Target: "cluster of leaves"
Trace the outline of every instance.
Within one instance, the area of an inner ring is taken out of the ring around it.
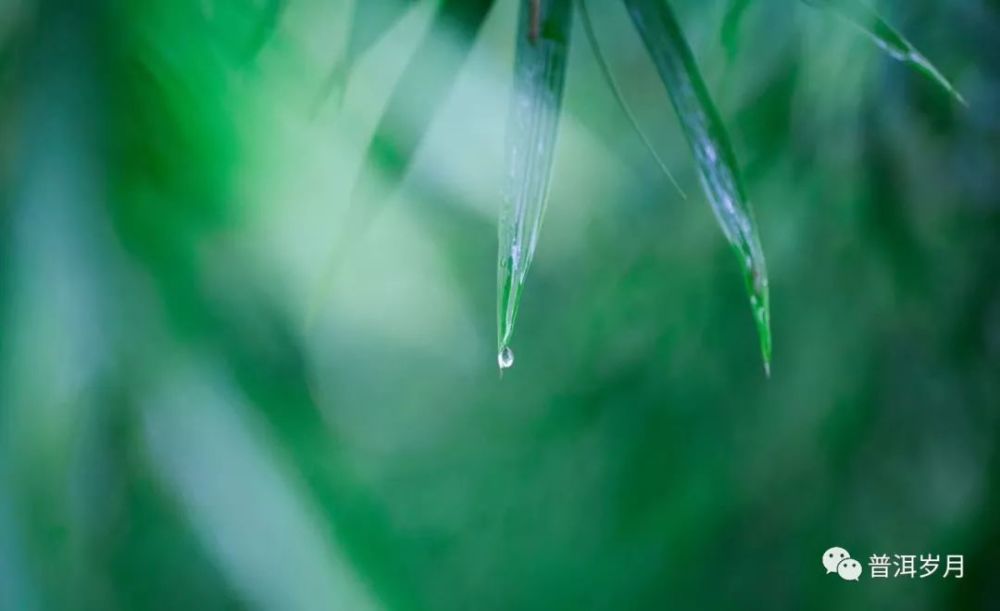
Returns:
[[[0,203],[0,421],[0,608],[364,608],[354,592],[369,585],[374,608],[466,608],[483,602],[505,608],[585,608],[620,600],[630,608],[729,608],[749,599],[779,607],[841,608],[821,573],[799,562],[826,532],[854,540],[889,530],[969,554],[969,566],[983,567],[955,585],[862,595],[870,605],[946,608],[988,608],[1000,534],[995,419],[1000,294],[997,283],[996,124],[987,117],[927,127],[913,90],[888,86],[851,99],[869,129],[845,150],[851,164],[812,166],[817,130],[849,130],[859,118],[852,111],[826,124],[810,115],[794,125],[801,148],[767,119],[785,114],[786,104],[771,100],[729,124],[749,172],[756,152],[776,169],[757,188],[776,214],[793,215],[796,243],[767,254],[800,299],[785,327],[794,338],[780,376],[765,386],[752,371],[727,372],[746,350],[709,358],[702,347],[728,337],[738,299],[704,299],[705,261],[675,271],[684,296],[668,303],[663,274],[698,250],[672,239],[653,254],[642,248],[578,253],[587,283],[564,326],[519,337],[522,352],[581,354],[544,368],[531,368],[499,384],[492,372],[465,368],[465,352],[443,359],[378,327],[346,335],[354,319],[340,318],[328,334],[301,335],[269,268],[270,245],[240,226],[245,179],[258,167],[240,160],[244,148],[280,146],[274,135],[246,144],[246,131],[263,123],[248,105],[282,106],[288,81],[272,89],[243,74],[232,84],[232,57],[257,43],[248,2],[45,0],[40,11],[26,40],[4,40],[0,140],[9,192]],[[443,2],[432,30],[396,90],[430,121],[448,88],[440,76],[421,81],[419,60],[440,52],[439,31],[470,47],[477,23],[458,3]],[[381,128],[365,171],[400,178],[421,138],[418,121],[397,121],[394,134]],[[954,53],[995,52],[995,19],[969,19]],[[780,39],[787,51],[768,78],[792,83],[809,63],[798,36]],[[599,246],[636,227],[651,241],[657,229],[609,206]],[[491,270],[492,254],[464,244],[441,244],[451,260]],[[301,209],[267,193],[269,219],[301,218]],[[587,34],[586,4],[570,5],[577,41]],[[261,175],[258,183],[313,177],[279,167]],[[392,0],[357,0],[358,9],[397,14]],[[800,504],[783,502],[807,481],[820,487]],[[543,44],[543,20],[526,20],[528,41]],[[358,182],[358,210],[370,215],[376,203]],[[984,86],[996,91],[996,66],[983,60]],[[229,4],[229,13],[204,16],[203,6]],[[488,305],[493,286],[467,300]],[[766,133],[741,139],[742,122]],[[689,228],[687,212],[670,211],[668,217]],[[896,113],[905,135],[884,119]],[[22,62],[6,52],[24,46]],[[8,65],[26,65],[16,80]],[[723,294],[740,297],[735,281]]]
[[[516,40],[515,75],[507,134],[507,187],[500,210],[497,297],[498,364],[502,370],[513,365],[512,336],[525,281],[536,250],[547,203],[575,13],[579,13],[587,38],[616,100],[654,156],[655,152],[629,108],[598,43],[585,0],[520,0]],[[757,329],[765,372],[769,373],[772,351],[767,267],[754,214],[727,131],[702,76],[690,46],[668,0],[623,0],[624,5],[665,87],[677,115],[698,170],[701,186],[723,233],[738,257]],[[398,187],[428,126],[461,66],[461,55],[441,68],[441,38],[446,29],[458,32],[466,55],[494,3],[490,0],[441,0],[430,30],[396,86],[371,143],[352,200],[345,236],[355,236],[387,194],[384,188],[372,192],[374,184]],[[889,56],[914,67],[964,104],[956,89],[919,51],[861,0],[803,0],[807,4],[829,11],[870,37]],[[357,59],[413,6],[413,0],[396,3],[356,2],[346,50],[329,83],[341,93]],[[734,28],[751,0],[738,0],[731,9],[727,27]],[[416,121],[399,120],[404,111],[412,118],[414,101],[419,101]],[[656,157],[667,176],[674,181],[664,163]]]

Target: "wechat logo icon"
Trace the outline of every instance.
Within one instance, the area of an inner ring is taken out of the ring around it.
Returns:
[[[862,573],[862,565],[856,560],[851,558],[849,553],[846,549],[839,547],[832,547],[825,552],[822,558],[822,562],[827,574],[832,573],[837,573],[844,581],[859,581],[859,578]]]

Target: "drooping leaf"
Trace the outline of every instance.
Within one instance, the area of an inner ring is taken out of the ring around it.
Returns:
[[[603,53],[585,0],[579,0],[579,11],[584,30],[597,63],[604,78],[612,92],[613,96],[636,134],[674,187],[685,200],[687,196],[674,177],[671,171],[639,124],[638,120],[626,100],[623,92],[608,62]]]
[[[564,89],[573,10],[573,0],[522,0],[518,20],[514,82],[507,136],[507,191],[503,200],[499,221],[498,282],[498,362],[502,370],[514,364],[510,344],[524,282],[535,252],[546,205]]]
[[[741,264],[758,332],[765,371],[770,371],[771,345],[768,279],[765,261],[752,208],[746,195],[739,169],[728,135],[695,62],[693,55],[669,4],[664,0],[624,0],[629,13],[664,83],[696,161],[703,188],[724,234],[734,248]]]
[[[890,25],[872,8],[860,0],[802,0],[807,4],[829,10],[868,36],[874,43],[891,57],[896,60],[909,65],[929,79],[963,105],[967,106],[966,101],[947,78],[921,53],[895,29]]]
[[[361,235],[405,177],[414,155],[437,113],[449,94],[460,70],[472,48],[495,0],[443,0],[428,31],[410,60],[394,89],[365,154],[359,176],[352,191],[344,224],[317,298],[323,299],[336,268],[344,255]]]
[[[347,39],[347,43],[342,55],[329,74],[321,89],[320,104],[332,93],[342,94],[351,70],[361,56],[373,46],[406,15],[409,10],[416,4],[416,0],[354,0]]]

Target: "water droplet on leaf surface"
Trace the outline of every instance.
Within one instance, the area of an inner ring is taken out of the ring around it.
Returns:
[[[498,353],[498,364],[501,370],[507,369],[513,366],[514,362],[514,353],[509,347],[505,347]]]

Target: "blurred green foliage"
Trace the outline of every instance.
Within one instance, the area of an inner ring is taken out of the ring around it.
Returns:
[[[772,379],[762,377],[738,272],[706,206],[679,198],[621,115],[588,49],[573,47],[548,217],[519,319],[518,365],[497,379],[494,341],[496,228],[516,2],[497,2],[398,189],[321,289],[365,154],[391,93],[432,19],[431,3],[422,1],[357,61],[342,103],[311,111],[344,48],[349,1],[293,0],[276,20],[274,3],[250,0],[3,0],[0,17],[0,609],[460,609],[645,608],[990,609],[1000,600],[1000,429],[1000,183],[1000,5],[993,1],[877,2],[879,10],[953,81],[970,105],[964,109],[906,66],[887,60],[853,30],[798,2],[674,2],[743,167],[769,262],[775,348]],[[665,94],[619,2],[590,4],[607,54],[642,123],[689,193],[696,193],[696,176]],[[836,544],[865,559],[873,553],[965,554],[965,578],[844,582],[824,572],[820,554]],[[413,130],[426,115],[416,99],[411,118],[397,101],[399,130]]]

